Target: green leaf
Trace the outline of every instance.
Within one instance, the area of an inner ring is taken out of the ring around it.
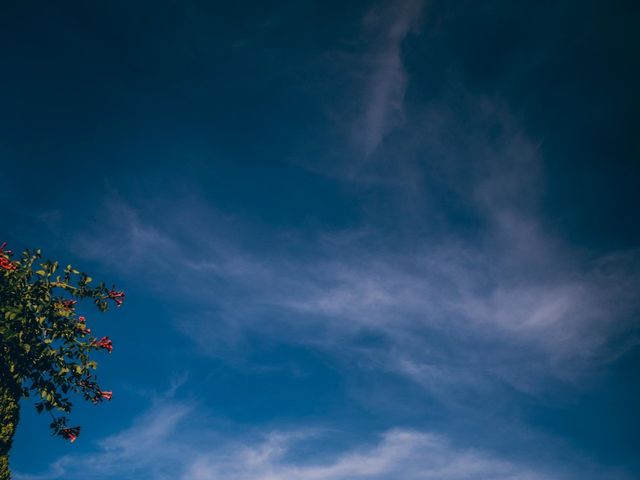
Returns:
[[[14,261],[16,272],[9,274],[0,270],[0,338],[3,349],[3,360],[6,364],[8,372],[22,383],[20,395],[24,398],[30,395],[41,398],[34,406],[38,412],[56,409],[70,412],[72,405],[67,395],[77,393],[79,389],[78,381],[85,380],[89,382],[95,381],[94,374],[97,364],[90,357],[96,349],[92,345],[93,337],[85,335],[78,325],[74,309],[60,308],[60,302],[85,300],[101,311],[106,311],[108,305],[105,299],[109,290],[103,281],[93,287],[87,286],[94,279],[68,265],[64,270],[64,277],[56,276],[57,262],[39,260],[41,251],[24,251],[21,262]]]

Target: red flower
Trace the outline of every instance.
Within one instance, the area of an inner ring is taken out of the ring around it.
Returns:
[[[2,268],[6,270],[12,271],[17,269],[18,268],[5,257],[4,256],[0,256],[0,268]]]
[[[108,292],[108,297],[113,300],[115,301],[117,307],[120,307],[123,303],[125,297],[125,293],[122,291],[118,291],[112,290]]]
[[[74,427],[64,428],[60,430],[60,434],[63,438],[68,439],[72,444],[76,440],[80,433],[80,427],[78,426],[79,427]]]
[[[105,399],[107,400],[111,400],[112,398],[112,391],[100,391],[100,396]]]
[[[83,332],[84,334],[88,334],[92,332],[90,328],[86,328],[85,324],[86,320],[84,316],[80,316],[79,318],[78,316],[78,321],[77,328]]]
[[[81,332],[85,334],[89,334],[91,333],[91,329],[90,328],[86,328],[84,323],[81,322],[77,324],[77,327]]]
[[[98,403],[99,402],[101,397],[104,399],[111,401],[113,395],[111,391],[102,391],[98,389],[98,394],[94,396],[91,400],[94,405]]]
[[[112,342],[108,336],[106,336],[97,341],[96,343],[94,340],[94,345],[98,346],[98,347],[106,349],[110,353],[112,352],[113,346]]]
[[[9,250],[5,251],[4,248],[7,244],[5,241],[0,247],[0,268],[11,271],[18,268],[9,260],[9,256],[12,252]]]
[[[69,309],[75,308],[74,307],[77,302],[76,300],[63,300],[62,303],[63,307]]]

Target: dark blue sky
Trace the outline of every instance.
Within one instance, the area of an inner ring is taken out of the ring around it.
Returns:
[[[101,361],[101,382],[115,393],[113,401],[96,407],[78,404],[73,418],[83,425],[82,437],[72,445],[48,436],[48,422],[25,403],[11,461],[18,480],[39,479],[329,480],[640,479],[639,347],[640,229],[636,214],[640,199],[638,3],[629,1],[395,1],[206,2],[184,1],[1,2],[0,7],[0,206],[4,239],[16,250],[30,246],[125,288],[127,308],[94,321],[91,328],[114,339],[114,354]]]

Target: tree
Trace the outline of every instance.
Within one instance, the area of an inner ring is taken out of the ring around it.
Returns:
[[[72,396],[78,396],[95,404],[111,399],[112,392],[100,389],[95,372],[98,364],[90,355],[97,350],[113,351],[110,337],[94,338],[84,316],[78,314],[76,309],[91,301],[100,312],[107,311],[111,302],[118,307],[123,303],[124,293],[100,283],[94,287],[92,278],[69,265],[62,270],[57,262],[41,261],[41,251],[24,251],[20,260],[11,260],[12,252],[5,250],[6,243],[0,247],[0,347],[2,355],[0,365],[0,480],[10,480],[8,458],[19,416],[21,399],[34,396],[37,413],[45,411],[51,415],[51,428],[54,434],[74,443],[80,432],[80,426],[70,426],[66,415],[72,411]]]

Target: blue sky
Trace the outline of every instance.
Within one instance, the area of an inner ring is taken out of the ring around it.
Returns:
[[[128,292],[125,308],[105,316],[88,315],[93,330],[114,340],[114,354],[100,359],[100,382],[115,393],[112,401],[98,406],[77,404],[73,418],[84,430],[74,445],[49,436],[48,422],[25,401],[11,459],[17,480],[82,479],[305,480],[640,479],[638,394],[640,254],[638,144],[638,6],[628,2],[397,1],[200,2],[19,2],[1,5],[0,211],[3,218],[2,238],[15,250],[30,246],[116,284]]]

